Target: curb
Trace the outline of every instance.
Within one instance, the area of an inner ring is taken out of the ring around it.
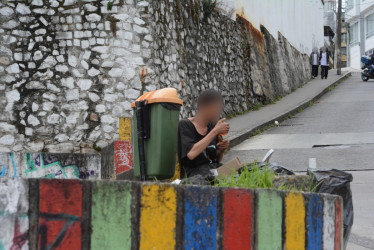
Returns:
[[[288,111],[280,115],[275,117],[270,120],[251,129],[245,131],[240,134],[236,135],[231,138],[230,139],[229,137],[230,145],[229,149],[233,148],[252,136],[257,130],[262,130],[269,126],[269,125],[273,125],[275,121],[282,122],[287,119],[289,115],[293,115],[297,113],[300,108],[304,108],[308,107],[310,102],[313,102],[317,100],[322,97],[322,96],[328,92],[330,87],[338,83],[338,82],[346,80],[348,77],[352,76],[351,72],[347,72],[338,79],[329,85],[318,94],[315,96],[304,101],[304,102]]]

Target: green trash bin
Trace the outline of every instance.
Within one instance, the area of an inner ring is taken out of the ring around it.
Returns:
[[[151,92],[145,94],[132,103],[132,108],[134,109],[133,126],[133,159],[135,178],[141,178],[139,153],[137,119],[137,112],[136,103],[145,101],[142,119],[143,119],[144,139],[144,149],[145,171],[146,179],[154,178],[161,179],[173,178],[175,172],[177,149],[177,137],[180,109],[183,102],[178,97],[176,89],[172,88],[165,88]]]

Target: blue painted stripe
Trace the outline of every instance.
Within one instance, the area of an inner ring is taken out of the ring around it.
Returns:
[[[314,194],[313,195],[309,195],[308,199],[309,203],[308,205],[307,226],[308,231],[307,248],[309,250],[317,250],[322,249],[322,228],[323,222],[322,224],[323,218],[323,200],[318,195]]]
[[[217,228],[217,190],[213,188],[191,187],[187,187],[185,191],[185,214],[184,223],[185,249],[200,249],[213,250],[217,249],[217,240],[216,236]]]

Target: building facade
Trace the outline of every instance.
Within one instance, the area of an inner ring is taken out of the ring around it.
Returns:
[[[361,67],[360,59],[362,55],[371,55],[374,51],[374,2],[367,0],[346,0],[346,11],[345,15],[347,26],[349,27],[348,32],[348,44],[347,66],[357,69]]]
[[[336,0],[325,0],[324,3],[324,46],[328,48],[328,49],[331,53],[330,60],[330,65],[336,65],[334,64],[335,52],[334,54],[335,49],[336,29],[337,23],[336,4]]]

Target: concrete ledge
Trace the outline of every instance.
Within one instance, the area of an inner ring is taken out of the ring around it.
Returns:
[[[347,72],[339,78],[326,87],[320,92],[316,95],[303,101],[303,102],[288,110],[283,113],[278,115],[259,125],[255,127],[251,127],[233,135],[228,138],[230,142],[230,148],[240,144],[242,142],[252,136],[255,132],[259,130],[263,130],[269,126],[274,125],[275,121],[281,122],[289,118],[288,116],[296,114],[300,109],[304,109],[308,107],[310,102],[314,102],[320,98],[329,91],[329,88],[333,86],[339,82],[344,80],[351,76],[351,72]]]
[[[25,178],[41,178],[64,179],[101,179],[101,156],[97,154],[82,154],[60,153],[0,153],[0,177],[9,177],[16,178],[20,177]]]
[[[26,247],[33,249],[59,248],[68,249],[235,249],[342,249],[342,201],[339,196],[294,192],[283,192],[272,190],[257,190],[193,186],[177,186],[165,184],[144,183],[127,181],[103,181],[32,179],[16,179],[2,178],[0,184],[0,246],[6,249]]]

